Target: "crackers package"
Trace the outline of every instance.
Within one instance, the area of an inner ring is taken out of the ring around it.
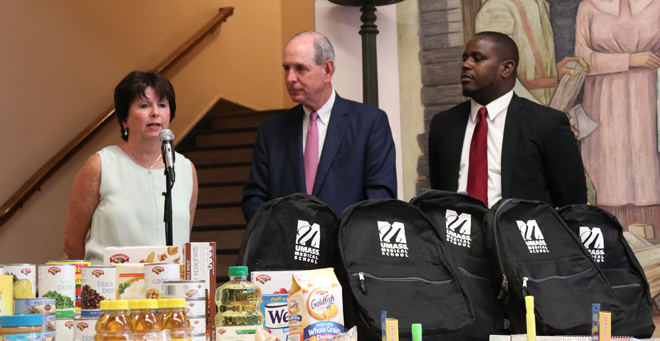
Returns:
[[[344,323],[342,297],[342,289],[331,267],[324,269],[294,272],[292,276],[292,285],[289,295],[287,305],[289,313],[290,339],[304,341],[320,341],[333,340],[335,335],[344,332]]]
[[[104,255],[103,257],[105,266],[128,263],[176,263],[182,261],[182,247],[178,246],[137,246],[135,247],[108,247],[104,249]]]

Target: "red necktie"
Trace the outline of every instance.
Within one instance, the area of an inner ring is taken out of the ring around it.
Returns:
[[[316,111],[310,113],[310,120],[306,137],[306,140],[304,156],[304,164],[306,188],[306,192],[311,195],[313,190],[318,164],[318,159],[319,139],[317,123],[316,122],[318,115]]]
[[[467,189],[468,195],[472,196],[482,201],[488,206],[488,168],[487,145],[487,136],[488,130],[487,111],[486,107],[479,108],[477,121],[470,145],[469,165]]]

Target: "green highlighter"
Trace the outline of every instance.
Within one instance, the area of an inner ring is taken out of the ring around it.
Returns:
[[[412,341],[422,341],[422,325],[420,324],[412,324]]]

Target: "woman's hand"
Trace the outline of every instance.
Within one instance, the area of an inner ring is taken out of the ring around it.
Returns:
[[[660,68],[660,57],[656,53],[650,52],[641,52],[637,53],[632,53],[630,56],[629,66],[632,67],[657,68]]]
[[[93,214],[99,202],[99,194],[101,179],[101,159],[99,154],[93,154],[88,160],[76,176],[73,183],[70,197],[65,226],[63,248],[69,259],[83,259],[85,254],[85,239],[90,228]]]

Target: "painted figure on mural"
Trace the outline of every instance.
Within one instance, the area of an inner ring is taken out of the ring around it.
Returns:
[[[581,151],[584,164],[592,179],[598,193],[597,205],[614,208],[616,214],[616,209],[628,205],[640,206],[660,205],[660,172],[658,163],[657,122],[657,70],[660,64],[660,0],[585,0],[579,5],[577,20],[575,54],[585,59],[591,67],[585,82],[583,105],[588,115],[601,125],[581,143]],[[644,223],[651,221],[633,221]]]

